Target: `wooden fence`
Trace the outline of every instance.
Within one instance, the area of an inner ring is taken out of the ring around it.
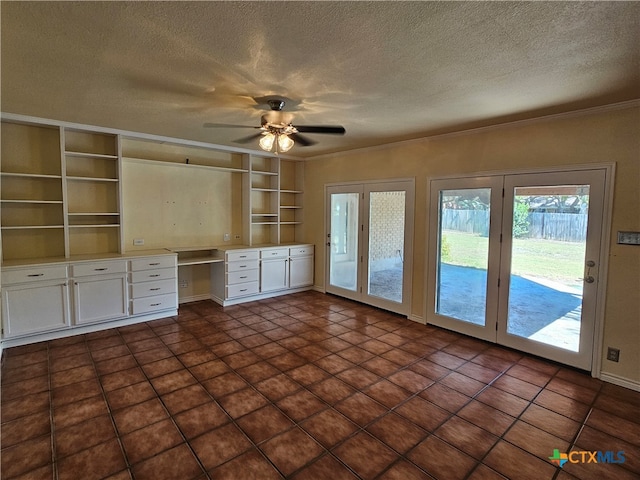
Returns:
[[[556,213],[528,213],[528,233],[524,238],[533,238],[572,242],[582,242],[586,240],[587,214],[583,213],[578,214]],[[444,209],[442,213],[442,230],[450,230],[487,236],[489,229],[489,212],[485,210],[466,210]]]

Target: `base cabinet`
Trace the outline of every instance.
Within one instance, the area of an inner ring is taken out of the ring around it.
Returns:
[[[74,323],[78,325],[122,318],[128,315],[126,290],[127,292],[126,273],[118,276],[100,277],[89,277],[74,281],[73,297],[74,301]]]
[[[69,290],[67,279],[55,281],[37,282],[15,286],[10,286],[2,288],[2,314],[4,323],[3,334],[5,338],[16,337],[70,327]]]
[[[177,314],[177,266],[175,253],[128,260],[124,257],[95,261],[82,261],[44,265],[30,265],[3,267],[2,272],[2,308],[3,338],[15,345],[70,335],[75,328],[80,333],[108,327],[109,322],[133,322]],[[100,323],[106,326],[95,325]]]
[[[246,249],[231,248],[227,250],[219,249],[223,255],[224,261],[211,264],[211,299],[224,306],[262,299],[306,289],[313,284],[313,270],[314,266],[313,245],[300,245],[298,246],[274,246]]]
[[[128,316],[127,301],[127,265],[125,260],[104,260],[106,261],[71,264],[71,271],[73,279],[74,324],[79,325],[118,319]]]

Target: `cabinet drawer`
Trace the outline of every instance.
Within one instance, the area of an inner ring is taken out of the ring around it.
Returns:
[[[289,249],[285,248],[278,248],[274,249],[265,249],[260,251],[260,259],[279,258],[283,258],[289,256]]]
[[[314,253],[314,246],[309,246],[293,247],[289,249],[289,256],[302,256],[313,255]]]
[[[55,266],[44,266],[40,267],[36,266],[25,268],[6,270],[8,269],[3,269],[1,274],[2,284],[6,285],[29,282],[38,281],[62,279],[66,279],[67,275],[67,265],[57,265]]]
[[[251,282],[239,284],[231,285],[227,286],[227,298],[232,298],[246,296],[258,293],[259,289],[259,282],[255,281],[256,282]]]
[[[228,262],[226,265],[227,272],[231,272],[251,270],[259,268],[257,259],[255,260],[242,261],[234,262]]]
[[[72,274],[75,277],[120,273],[126,273],[127,267],[126,261],[122,260],[117,261],[109,261],[75,264],[71,266]]]
[[[226,284],[228,285],[258,281],[259,277],[259,270],[253,269],[254,270],[240,271],[235,271],[227,273],[226,278]]]
[[[132,315],[147,313],[151,312],[177,308],[177,295],[175,293],[135,299],[132,302]]]
[[[175,279],[168,279],[166,280],[161,280],[137,283],[130,286],[131,292],[131,297],[134,299],[146,297],[171,293],[176,293],[176,283]]]
[[[164,268],[152,270],[140,271],[130,273],[130,279],[131,283],[135,283],[142,282],[160,280],[171,279],[176,277],[176,267],[172,268]]]
[[[259,258],[259,254],[258,250],[245,250],[239,251],[227,252],[226,256],[226,260],[229,262],[241,261],[250,260],[256,260]]]
[[[130,262],[132,272],[154,269],[163,268],[167,268],[176,266],[176,256],[158,256],[156,257],[147,257],[132,259]]]

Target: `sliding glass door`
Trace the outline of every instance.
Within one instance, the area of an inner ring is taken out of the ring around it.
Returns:
[[[584,369],[591,369],[594,336],[605,175],[603,169],[439,180],[431,181],[429,276],[427,318],[428,322]]]
[[[327,186],[327,221],[328,275],[327,292],[339,295],[402,314],[408,314],[410,310],[410,279],[413,232],[413,181],[399,181],[349,185]]]

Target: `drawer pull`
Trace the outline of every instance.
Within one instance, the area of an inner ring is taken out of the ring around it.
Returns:
[[[246,265],[240,265],[239,268],[245,268],[248,266]]]
[[[160,265],[160,262],[156,262],[154,263],[150,263],[149,266],[155,266]]]
[[[246,276],[241,276],[238,278],[243,279],[249,278]]]
[[[272,252],[271,254],[272,256],[276,256],[279,254],[276,252]]]
[[[151,306],[159,306],[163,303],[153,303],[151,304],[149,305]]]
[[[104,271],[108,270],[108,268],[104,268],[104,267],[102,268],[95,268],[94,271]]]
[[[149,275],[149,277],[158,277],[161,275],[159,274],[151,274],[153,275]]]
[[[30,274],[26,275],[29,277],[40,277],[45,275],[41,273],[37,274]]]
[[[240,289],[240,292],[244,292],[248,290],[249,289],[244,288],[246,289]]]
[[[159,287],[155,288],[150,288],[150,291],[157,291],[162,289]]]
[[[239,258],[247,258],[247,256],[245,255],[240,255]]]

